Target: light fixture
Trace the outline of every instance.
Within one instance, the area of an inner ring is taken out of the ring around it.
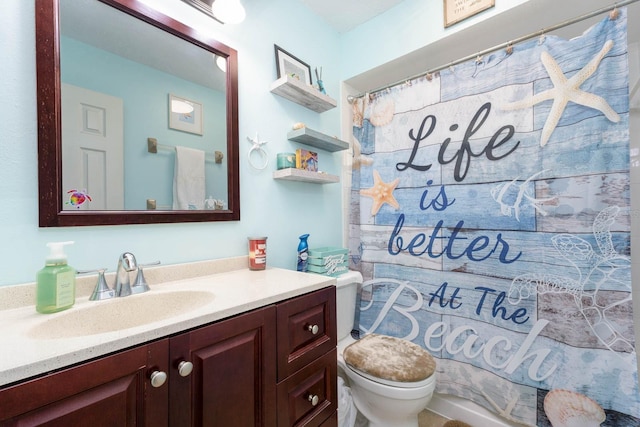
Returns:
[[[213,15],[222,22],[230,24],[239,24],[245,19],[246,15],[245,9],[239,0],[215,0],[211,7]]]
[[[221,71],[226,73],[227,69],[227,62],[225,57],[219,56],[214,54],[215,60],[215,62],[217,66]]]
[[[219,23],[237,24],[241,22],[245,19],[246,15],[245,9],[239,0],[181,0],[217,20]]]

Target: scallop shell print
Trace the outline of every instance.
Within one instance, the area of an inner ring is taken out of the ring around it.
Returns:
[[[568,390],[557,389],[551,391],[545,396],[544,403],[544,411],[553,427],[598,427],[605,421],[606,417],[605,413],[598,403],[586,396],[582,394]]]
[[[370,123],[376,127],[380,127],[389,124],[392,120],[394,115],[395,109],[395,104],[392,98],[387,98],[385,99],[380,99],[376,100],[372,108],[369,119]]]

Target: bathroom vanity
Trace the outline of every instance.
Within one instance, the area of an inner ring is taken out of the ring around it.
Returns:
[[[272,268],[255,272],[244,269],[153,285],[147,295],[165,293],[176,300],[190,292],[210,292],[214,295],[209,302],[170,317],[127,328],[91,334],[91,329],[72,330],[50,339],[40,335],[47,322],[62,326],[67,319],[79,319],[98,305],[108,306],[110,301],[92,302],[82,297],[71,310],[47,316],[30,313],[34,306],[0,310],[0,320],[4,351],[0,363],[0,425],[36,425],[53,421],[55,425],[130,426],[337,426],[335,278]],[[145,297],[143,293],[134,302],[139,305],[140,316],[144,317]],[[117,308],[119,301],[111,301],[115,316],[127,317]],[[114,318],[101,318],[101,322],[118,321]],[[153,297],[156,304],[163,298]]]

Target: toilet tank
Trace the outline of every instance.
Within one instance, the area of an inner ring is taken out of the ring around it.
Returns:
[[[356,271],[350,271],[336,277],[337,281],[336,286],[336,306],[337,328],[337,339],[339,341],[349,335],[354,326],[354,319],[356,307],[358,290],[363,280],[361,273]]]

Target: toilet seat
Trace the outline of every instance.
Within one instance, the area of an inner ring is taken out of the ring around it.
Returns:
[[[414,382],[404,382],[394,381],[377,377],[370,375],[365,372],[361,371],[356,368],[352,366],[347,364],[347,368],[351,371],[358,375],[370,381],[392,387],[397,388],[418,388],[426,386],[433,382],[436,376],[432,375],[427,378],[420,381]]]
[[[377,383],[399,388],[417,388],[426,386],[435,380],[434,375],[436,365],[435,360],[426,350],[412,342],[399,338],[375,334],[368,334],[363,338],[348,345],[342,352],[342,356],[347,368],[360,376]]]

